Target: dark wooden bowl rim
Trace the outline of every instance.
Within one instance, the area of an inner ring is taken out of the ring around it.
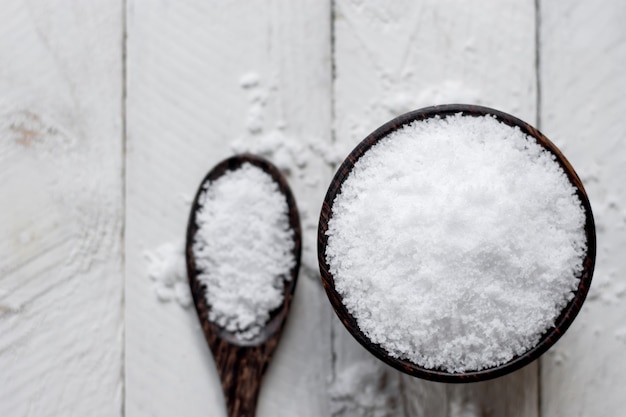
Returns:
[[[376,357],[391,366],[410,375],[433,381],[453,383],[475,382],[495,378],[512,372],[534,361],[553,345],[569,327],[580,310],[588,292],[594,270],[596,250],[596,241],[594,221],[590,204],[582,182],[571,165],[556,146],[540,132],[532,126],[515,117],[500,111],[482,106],[459,104],[427,107],[404,114],[386,123],[365,138],[348,156],[340,166],[330,185],[322,206],[318,230],[318,260],[322,282],[334,311],[347,329],[355,339]],[[462,373],[451,373],[437,369],[426,369],[409,361],[392,357],[379,345],[371,342],[360,330],[355,319],[343,304],[341,295],[335,290],[333,277],[325,258],[328,222],[332,215],[333,202],[343,183],[360,157],[380,140],[392,132],[412,122],[439,116],[443,118],[460,113],[467,116],[475,117],[489,115],[510,126],[517,127],[524,133],[536,139],[539,144],[556,157],[556,161],[562,168],[573,185],[586,213],[585,231],[587,242],[587,253],[583,263],[583,271],[574,298],[569,302],[555,321],[555,325],[544,333],[537,345],[523,355],[515,357],[508,362],[499,366],[487,369]]]

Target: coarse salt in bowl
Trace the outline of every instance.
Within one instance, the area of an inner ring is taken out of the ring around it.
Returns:
[[[375,356],[394,367],[413,376],[444,382],[469,382],[490,379],[514,371],[536,359],[558,340],[579,311],[589,289],[595,261],[595,229],[590,204],[580,179],[557,147],[532,126],[510,115],[489,108],[466,105],[444,105],[409,112],[385,124],[363,140],[343,162],[330,185],[321,212],[318,233],[318,258],[323,283],[333,308],[350,333]]]

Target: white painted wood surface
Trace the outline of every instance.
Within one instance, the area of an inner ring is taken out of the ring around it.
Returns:
[[[541,130],[562,149],[581,177],[589,195],[596,222],[598,249],[594,279],[589,296],[579,316],[563,338],[542,360],[542,416],[626,416],[626,361],[623,356],[626,351],[626,259],[624,255],[626,247],[626,100],[626,72],[624,68],[626,61],[626,3],[618,1],[578,1],[565,5],[543,0],[541,4]]]
[[[304,265],[297,287],[292,314],[264,383],[258,406],[258,416],[318,416],[329,415],[326,384],[331,364],[330,333],[330,310],[316,272],[315,235],[318,214],[331,171],[314,151],[319,142],[330,142],[331,103],[330,18],[329,5],[321,2],[241,2],[228,4],[201,0],[175,3],[128,2],[128,100],[126,270],[126,412],[127,416],[225,415],[221,391],[213,362],[193,309],[157,300],[152,283],[146,276],[146,263],[141,254],[167,242],[184,240],[189,203],[206,172],[232,152],[248,150],[263,154],[281,167],[291,168],[288,177],[300,209],[304,234]],[[303,160],[307,165],[294,165],[291,160]]]
[[[121,416],[123,403],[123,317],[122,230],[123,226],[122,109],[122,9],[120,1],[2,1],[0,7],[0,222],[0,416]]]
[[[278,351],[266,377],[258,408],[258,416],[412,417],[535,416],[626,417],[624,348],[626,344],[625,306],[626,195],[624,180],[626,127],[625,122],[626,7],[619,1],[487,0],[478,5],[458,0],[406,0],[385,4],[371,0],[302,1],[264,0],[232,2],[204,1],[39,1],[1,0],[0,5],[0,257],[0,416],[118,416],[225,415],[219,383],[193,309],[187,306],[185,276],[155,277],[150,268],[164,252],[181,252],[190,201],[203,175],[222,158],[246,150],[262,154],[286,171],[301,211],[304,234],[304,260],[292,313]],[[415,380],[382,365],[351,339],[332,311],[318,279],[315,242],[317,216],[335,165],[370,131],[396,115],[420,106],[465,101],[495,107],[537,124],[564,152],[579,172],[589,192],[598,227],[598,265],[590,299],[567,335],[537,364],[503,378],[480,384],[448,385]]]
[[[506,111],[532,123],[536,114],[535,27],[535,7],[533,1],[483,1],[480,6],[464,1],[395,1],[393,7],[377,1],[338,0],[335,9],[335,118],[337,139],[348,151],[373,130],[391,118],[411,110],[430,105],[452,103],[478,103]],[[370,389],[376,391],[380,401],[388,402],[380,411],[378,402],[348,406],[338,415],[348,417],[364,415],[367,411],[373,415],[448,416],[479,415],[535,417],[538,409],[537,380],[537,366],[533,364],[509,376],[485,383],[465,385],[449,385],[422,381],[403,375],[379,364],[378,379],[374,378]],[[336,376],[351,372],[360,360],[374,366],[369,354],[355,342],[335,319]],[[399,389],[391,389],[378,382],[382,379],[393,380]],[[395,411],[389,412],[390,404],[395,404]],[[355,402],[362,401],[357,394]]]

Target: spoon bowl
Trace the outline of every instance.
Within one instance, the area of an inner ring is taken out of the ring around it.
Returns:
[[[206,340],[214,358],[220,379],[229,417],[254,417],[261,381],[281,336],[294,294],[300,264],[301,246],[301,231],[298,210],[292,193],[285,179],[276,167],[268,161],[257,156],[244,154],[226,159],[214,167],[203,179],[192,204],[187,230],[186,245],[186,262],[189,282],[194,303]],[[235,334],[209,320],[210,306],[205,298],[206,286],[197,279],[201,271],[197,269],[193,245],[198,228],[196,221],[196,215],[200,206],[199,200],[206,184],[219,178],[229,171],[237,170],[246,162],[266,172],[278,186],[280,193],[285,196],[288,208],[289,227],[293,232],[294,246],[292,252],[295,262],[290,271],[290,280],[284,280],[283,303],[271,312],[268,320],[257,335],[250,339],[243,340]]]
[[[507,374],[524,366],[536,359],[555,343],[569,327],[579,311],[585,299],[591,282],[595,262],[596,246],[594,221],[589,201],[582,183],[573,168],[557,147],[534,127],[512,116],[494,109],[478,106],[454,104],[429,107],[407,113],[385,124],[364,139],[348,156],[340,166],[331,183],[322,206],[318,230],[318,260],[322,281],[330,302],[340,320],[355,339],[375,356],[396,369],[413,376],[440,382],[457,383],[487,380]],[[343,303],[342,297],[335,288],[335,281],[326,259],[327,234],[328,224],[333,215],[333,203],[340,192],[343,183],[349,175],[358,160],[371,148],[391,133],[413,122],[435,117],[444,117],[459,114],[476,117],[488,115],[512,127],[517,127],[524,133],[535,139],[539,145],[552,154],[573,186],[585,212],[585,222],[584,226],[587,248],[579,283],[573,297],[555,320],[555,324],[544,333],[537,344],[524,354],[513,358],[502,365],[478,371],[470,371],[462,373],[453,373],[438,369],[427,369],[408,360],[390,356],[384,348],[370,340],[360,329],[356,320]]]

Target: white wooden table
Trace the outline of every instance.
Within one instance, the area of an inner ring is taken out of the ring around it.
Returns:
[[[550,1],[546,0],[431,0],[380,2],[367,0],[288,1],[0,0],[0,416],[225,416],[218,379],[193,309],[175,301],[180,282],[157,282],[148,278],[146,253],[154,255],[162,245],[182,242],[190,199],[204,174],[220,160],[242,149],[258,152],[290,171],[288,177],[300,206],[304,231],[304,261],[291,317],[261,392],[257,416],[344,417],[423,416],[626,417],[626,232],[626,28],[626,2],[619,0]],[[421,381],[400,374],[376,361],[352,340],[332,312],[318,278],[315,236],[319,207],[337,162],[369,132],[395,115],[423,106],[455,102],[477,103],[497,108],[535,124],[563,150],[583,179],[594,210],[598,234],[597,267],[589,299],[569,332],[542,360],[508,376],[484,384],[450,385]]]

